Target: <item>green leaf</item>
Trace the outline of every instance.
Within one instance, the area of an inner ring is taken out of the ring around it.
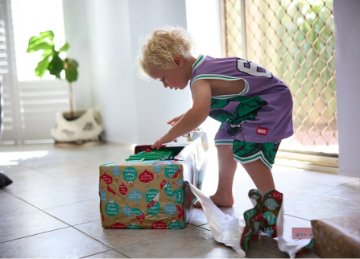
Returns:
[[[42,56],[45,58],[46,57],[53,56],[55,52],[54,53],[54,49],[45,49],[47,50],[43,50],[43,52]]]
[[[78,62],[74,59],[66,58],[64,64],[65,76],[66,80],[70,83],[76,81],[78,77]]]
[[[78,62],[74,59],[69,58],[65,58],[64,60],[60,57],[60,53],[68,51],[70,46],[67,42],[62,45],[58,51],[55,47],[54,39],[54,35],[53,31],[45,31],[36,36],[32,36],[29,40],[27,52],[42,51],[42,59],[37,65],[35,69],[35,74],[40,77],[44,75],[46,71],[58,78],[61,79],[61,74],[64,69],[65,73],[65,79],[70,83],[76,81],[78,77]]]
[[[59,52],[64,52],[68,50],[70,46],[68,43],[65,43],[59,50]]]
[[[49,31],[40,32],[39,37],[40,38],[47,38],[51,40],[51,42],[54,38],[54,32],[51,30],[47,30]]]
[[[53,45],[46,42],[37,42],[33,44],[28,46],[27,52],[29,53],[32,52],[40,50],[49,51],[49,50],[51,51],[53,47]]]
[[[50,63],[49,60],[49,56],[46,57],[38,63],[37,67],[35,69],[35,74],[40,77],[42,77],[48,69],[49,63]]]
[[[42,32],[38,35],[40,36],[34,36],[29,39],[27,52],[30,52],[35,51],[41,49],[48,49],[53,47],[54,45],[53,41],[54,35],[55,34],[51,31],[45,31],[47,32]]]
[[[49,64],[48,69],[51,75],[53,75],[60,79],[61,79],[60,73],[64,68],[64,63],[62,59],[58,56],[58,53],[56,53],[53,57]]]

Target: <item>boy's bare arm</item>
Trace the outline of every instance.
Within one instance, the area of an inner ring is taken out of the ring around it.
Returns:
[[[211,100],[211,91],[210,84],[205,80],[198,80],[192,87],[193,104],[191,108],[182,116],[166,134],[154,143],[153,148],[159,148],[163,144],[171,141],[195,129],[206,119],[208,115],[210,110]]]

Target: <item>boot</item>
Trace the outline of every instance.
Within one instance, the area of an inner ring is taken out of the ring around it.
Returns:
[[[273,238],[277,237],[277,231],[276,226],[277,220],[281,207],[283,199],[283,194],[275,190],[270,191],[266,193],[263,198],[259,190],[251,189],[248,195],[252,202],[255,207],[251,209],[244,212],[244,217],[246,225],[243,231],[241,238],[240,245],[243,250],[246,251],[248,250],[250,241],[254,239],[258,236],[260,231],[272,237]]]
[[[273,238],[277,237],[277,230],[276,226],[279,213],[282,205],[283,199],[283,194],[275,190],[273,190],[266,193],[265,194],[263,198],[263,203],[262,214],[264,218],[264,225],[262,231]]]
[[[254,189],[250,190],[248,195],[252,202],[254,206],[255,207],[244,212],[244,217],[246,225],[243,231],[241,238],[240,245],[243,250],[246,251],[248,250],[250,241],[258,236],[259,231],[263,228],[264,224],[264,219],[262,213],[262,207],[263,207],[261,194],[259,190]]]

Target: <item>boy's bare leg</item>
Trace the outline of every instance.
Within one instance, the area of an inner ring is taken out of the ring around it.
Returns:
[[[218,185],[215,194],[210,197],[215,204],[220,207],[232,207],[234,203],[234,199],[232,190],[233,186],[234,177],[237,167],[237,161],[233,157],[233,145],[217,145],[218,166],[219,172]]]
[[[215,204],[219,207],[232,207],[234,203],[234,199],[232,191],[234,177],[237,166],[237,161],[233,157],[233,149],[232,145],[217,145],[218,168],[219,172],[219,176],[217,189],[214,195],[210,197]],[[202,206],[197,201],[193,206],[198,208]]]
[[[275,190],[275,186],[271,171],[259,158],[258,160],[244,164],[242,164],[245,169],[252,179],[255,185],[262,193],[263,194],[269,191],[274,190]]]
[[[237,166],[237,161],[233,157],[233,152],[232,145],[218,145],[217,148],[218,154],[219,176],[217,189],[214,195],[210,197],[215,204],[219,207],[232,207],[234,203],[232,189],[234,177]],[[242,164],[244,168],[252,179],[257,189],[259,189],[263,194],[271,190],[275,190],[275,186],[271,171],[259,158],[258,160],[244,164]],[[197,207],[201,207],[200,203],[195,203],[194,206]]]

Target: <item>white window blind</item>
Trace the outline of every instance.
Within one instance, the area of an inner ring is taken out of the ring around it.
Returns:
[[[66,83],[49,75],[45,75],[43,80],[35,76],[34,70],[41,57],[40,53],[26,53],[29,38],[43,31],[52,30],[55,34],[55,40],[61,45],[65,40],[62,0],[33,0],[29,1],[17,0],[0,0],[1,6],[7,6],[7,11],[2,9],[2,13],[8,14],[0,16],[4,23],[12,26],[7,26],[8,30],[4,37],[8,44],[8,48],[4,50],[4,54],[0,54],[0,64],[7,64],[7,73],[2,72],[4,83],[4,119],[5,125],[2,138],[0,143],[4,144],[19,143],[28,143],[47,142],[51,141],[50,130],[54,125],[56,112],[68,110],[68,87]]]
[[[16,122],[14,119],[16,116],[17,107],[14,107],[14,98],[13,83],[14,74],[11,68],[11,52],[9,38],[9,32],[10,28],[8,12],[9,11],[8,4],[7,0],[0,0],[0,77],[2,90],[1,95],[2,103],[1,101],[2,119],[2,131],[0,135],[0,143],[15,143],[18,138],[18,135]]]

